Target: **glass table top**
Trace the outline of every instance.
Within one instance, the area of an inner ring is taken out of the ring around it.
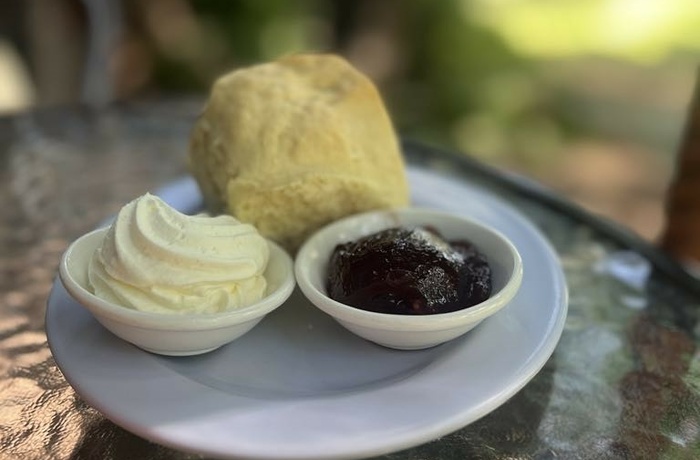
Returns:
[[[405,140],[403,149],[408,163],[490,191],[528,217],[554,247],[566,277],[569,293],[569,310],[562,338],[544,368],[519,392],[499,408],[458,431],[410,449],[384,456],[394,460],[489,458],[695,458],[700,456],[700,382],[699,325],[700,284],[660,251],[616,225],[600,219],[528,181],[490,168],[463,155]],[[60,256],[70,241],[97,225],[131,199],[186,175],[185,155],[190,128],[198,109],[198,101],[174,101],[120,106],[99,113],[80,108],[55,109],[0,119],[0,205],[3,211],[0,227],[0,450],[8,458],[188,459],[201,457],[152,443],[115,425],[78,396],[52,360],[44,330],[44,313]]]

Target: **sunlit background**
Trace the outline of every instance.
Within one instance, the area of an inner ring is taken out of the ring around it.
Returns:
[[[118,100],[191,96],[204,98],[212,81],[227,70],[299,51],[331,51],[344,55],[378,84],[401,135],[466,152],[496,166],[519,172],[542,182],[593,211],[611,217],[651,240],[658,237],[663,225],[663,199],[671,174],[700,59],[700,0],[304,0],[242,0],[238,1],[136,0],[11,0],[0,4],[0,112],[9,113],[34,107],[81,103],[99,106]]]

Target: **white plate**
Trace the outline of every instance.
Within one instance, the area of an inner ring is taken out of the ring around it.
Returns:
[[[116,338],[98,324],[89,313],[69,298],[57,281],[47,304],[46,331],[55,361],[75,390],[91,405],[120,426],[147,439],[179,449],[220,457],[316,459],[356,458],[383,454],[421,444],[458,429],[490,412],[510,398],[540,370],[554,350],[563,328],[568,304],[565,279],[554,251],[532,224],[511,207],[485,191],[425,170],[409,169],[414,204],[464,214],[491,224],[512,239],[521,252],[524,266],[523,286],[511,305],[456,341],[428,350],[406,352],[380,348],[349,333],[295,292],[289,301],[243,338],[208,355],[172,359],[150,354]],[[160,196],[183,212],[193,212],[200,204],[198,191],[191,179],[183,179],[161,190]]]

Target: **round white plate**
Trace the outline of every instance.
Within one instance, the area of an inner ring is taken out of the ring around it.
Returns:
[[[118,425],[145,438],[178,449],[220,457],[268,459],[330,459],[374,456],[414,446],[454,431],[489,413],[516,393],[542,368],[557,344],[564,325],[567,308],[567,287],[557,256],[542,235],[520,213],[487,192],[423,169],[409,168],[414,204],[442,209],[479,219],[506,234],[520,250],[524,265],[523,285],[512,304],[460,339],[432,349],[406,352],[382,348],[352,335],[306,301],[297,289],[289,301],[243,338],[210,354],[194,357],[169,358],[150,354],[114,337],[68,296],[58,280],[49,299],[46,318],[47,337],[56,363],[81,397]],[[200,204],[199,192],[191,179],[182,179],[161,190],[159,195],[182,212],[194,212]]]

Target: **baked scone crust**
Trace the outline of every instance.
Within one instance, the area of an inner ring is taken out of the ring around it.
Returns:
[[[190,168],[202,191],[207,207],[214,212],[227,212],[241,220],[255,225],[263,235],[293,251],[315,230],[326,223],[346,215],[372,209],[404,206],[408,204],[409,194],[404,165],[396,135],[379,93],[372,82],[343,59],[333,55],[292,55],[276,61],[231,72],[215,81],[207,104],[192,133],[190,151]]]

